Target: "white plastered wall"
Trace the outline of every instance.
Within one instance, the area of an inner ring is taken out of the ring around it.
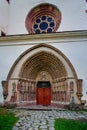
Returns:
[[[0,0],[0,34],[1,36],[1,31],[3,31],[6,35],[8,31],[9,18],[9,14],[10,16],[9,11],[9,9],[10,7],[7,1],[5,0]]]

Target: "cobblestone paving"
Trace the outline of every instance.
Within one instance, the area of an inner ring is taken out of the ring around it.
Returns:
[[[62,118],[69,119],[77,120],[80,119],[87,119],[87,112],[73,112],[65,110],[58,110],[42,111],[26,110],[14,110],[14,112],[17,118],[18,116],[19,118],[19,120],[15,125],[12,130],[55,130],[54,127],[55,118],[56,119]]]

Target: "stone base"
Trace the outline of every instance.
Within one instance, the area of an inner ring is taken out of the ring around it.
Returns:
[[[52,102],[51,105],[37,105],[36,102],[4,102],[3,106],[7,108],[17,108],[30,109],[40,110],[44,110],[47,109],[45,110],[50,109],[62,109],[60,108],[65,109],[66,107],[66,105],[65,104]]]
[[[82,110],[84,106],[81,104],[77,104],[73,103],[67,104],[61,103],[55,102],[57,103],[53,102],[52,101],[51,105],[37,105],[36,102],[32,102],[34,101],[30,102],[13,102],[15,103],[11,102],[4,102],[3,106],[7,108],[15,108],[26,109],[39,110],[43,110],[47,109],[45,110],[56,109],[63,109],[76,110]]]
[[[83,109],[83,105],[81,104],[70,103],[70,104],[66,106],[67,109],[72,110],[82,110]]]

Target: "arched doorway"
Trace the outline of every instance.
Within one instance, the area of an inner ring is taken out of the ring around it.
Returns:
[[[52,101],[52,103],[57,103],[66,104],[70,103],[72,97],[76,98],[75,99],[75,102],[78,103],[80,102],[77,95],[77,91],[80,89],[78,88],[82,85],[77,86],[78,78],[74,68],[69,60],[61,51],[57,49],[52,46],[44,44],[40,44],[29,49],[19,56],[19,57],[15,62],[10,70],[9,75],[8,73],[7,80],[8,84],[7,86],[8,90],[8,94],[6,98],[6,101],[14,101],[19,103],[21,102],[25,103],[24,102],[28,103],[30,102],[34,102],[38,104],[45,105],[50,105]],[[44,85],[41,85],[46,83],[48,82],[49,85],[46,87],[41,87]],[[71,90],[71,82],[73,82],[73,93]],[[15,93],[18,96],[16,97],[15,98]],[[11,100],[12,98],[12,97],[16,100]],[[47,92],[49,96],[47,98]],[[42,101],[38,99],[42,98]],[[40,96],[41,92],[43,94]],[[48,99],[48,103],[47,101],[46,99]],[[19,88],[18,86],[19,84]]]

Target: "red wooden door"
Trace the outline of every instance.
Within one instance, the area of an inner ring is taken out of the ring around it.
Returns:
[[[51,88],[37,88],[37,95],[36,93],[37,97],[36,95],[37,105],[50,105],[51,103]]]
[[[37,105],[42,105],[43,103],[43,95],[42,97],[43,93],[43,89],[41,88],[37,88],[37,94],[35,95],[37,95],[36,99],[37,101]]]
[[[51,88],[43,88],[44,93],[43,94],[43,105],[50,105],[51,103]]]

